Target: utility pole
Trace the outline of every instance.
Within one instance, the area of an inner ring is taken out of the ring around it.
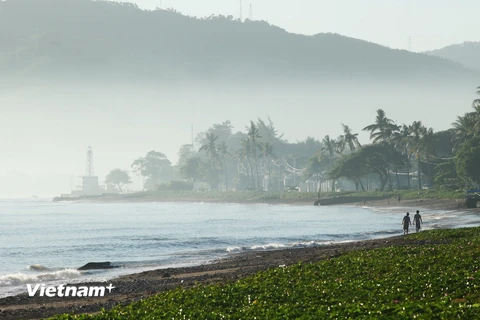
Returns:
[[[243,19],[243,5],[242,0],[240,0],[240,21],[244,20]]]
[[[296,172],[294,169],[294,185],[296,188]],[[296,168],[296,158],[294,158],[294,164],[293,166],[295,170]]]
[[[408,39],[408,43],[409,49],[407,49],[411,52],[412,51],[411,44],[411,37],[410,35]]]
[[[249,14],[249,20],[253,21],[253,7],[251,2],[250,1]]]
[[[194,138],[193,123],[191,126],[191,139],[192,151],[194,151]]]

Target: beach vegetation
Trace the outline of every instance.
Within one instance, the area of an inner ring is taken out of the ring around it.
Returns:
[[[119,306],[95,315],[60,315],[51,319],[243,319],[392,319],[475,319],[480,317],[480,227],[442,230],[431,230],[405,236],[403,244],[374,249],[365,249],[347,253],[314,263],[301,263],[273,268],[231,283],[211,285],[199,285],[189,289],[179,288],[124,306]]]
[[[322,140],[310,136],[301,141],[289,142],[278,131],[271,118],[251,120],[244,130],[235,132],[230,120],[214,124],[204,132],[200,132],[192,143],[181,146],[177,165],[172,165],[164,154],[154,151],[149,152],[146,156],[135,160],[132,166],[135,172],[145,177],[144,190],[154,190],[159,185],[166,186],[171,181],[184,180],[193,186],[193,191],[226,192],[288,192],[297,191],[317,194],[317,198],[321,198],[327,190],[338,192],[345,191],[370,192],[397,192],[414,189],[423,193],[423,189],[462,190],[477,185],[480,181],[477,163],[479,162],[480,112],[479,98],[472,102],[473,110],[457,118],[449,129],[436,132],[418,119],[409,124],[399,124],[393,119],[389,118],[383,109],[377,109],[374,121],[362,129],[370,134],[370,143],[361,143],[358,135],[349,125],[341,123],[342,133],[336,139],[326,134]],[[269,194],[270,199],[276,196]],[[226,198],[220,195],[219,200]]]
[[[480,184],[480,136],[476,136],[464,143],[462,147],[457,154],[456,165],[457,172],[458,172],[460,177],[463,178],[467,186],[471,186],[475,184]]]
[[[105,179],[105,183],[107,184],[111,184],[115,185],[120,192],[122,192],[125,185],[133,183],[132,182],[128,172],[125,170],[118,169],[114,169],[109,172]]]
[[[169,168],[172,163],[167,159],[166,155],[157,151],[153,150],[149,152],[145,157],[141,157],[134,161],[131,166],[134,172],[146,178],[144,184],[144,188],[148,190],[154,189],[156,185],[160,184],[168,179]]]

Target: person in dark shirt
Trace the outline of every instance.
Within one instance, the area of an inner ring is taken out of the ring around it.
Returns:
[[[421,224],[423,224],[422,218],[419,212],[421,211],[417,210],[413,220],[414,220],[413,225],[417,226],[416,227],[416,232],[418,232],[420,230],[421,226]]]
[[[408,234],[409,227],[411,224],[411,220],[409,216],[409,212],[407,212],[405,216],[403,218],[402,222],[404,234]]]

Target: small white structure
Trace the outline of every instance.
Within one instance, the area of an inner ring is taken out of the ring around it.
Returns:
[[[93,152],[91,147],[89,145],[87,152],[86,175],[81,177],[82,179],[82,185],[77,187],[77,189],[72,191],[70,195],[63,194],[62,197],[73,197],[90,196],[101,195],[105,193],[105,189],[99,185],[98,181],[98,177],[94,175],[93,162]]]

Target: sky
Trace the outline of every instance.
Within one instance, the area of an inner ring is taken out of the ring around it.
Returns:
[[[404,49],[419,52],[437,49],[453,44],[468,41],[480,41],[477,25],[480,8],[480,0],[424,0],[418,1],[408,0],[326,0],[243,0],[243,17],[248,19],[250,12],[249,8],[251,2],[253,11],[253,20],[265,20],[272,24],[279,26],[292,33],[311,34],[331,32],[380,44],[397,49]],[[202,17],[218,14],[240,16],[240,0],[128,0],[137,4],[142,9],[153,10],[158,7],[175,9],[186,15]]]
[[[369,137],[360,130],[374,119],[376,109],[383,108],[389,117],[401,124],[420,119],[436,131],[447,129],[457,116],[469,111],[477,83],[459,88],[440,88],[436,86],[428,90],[416,91],[415,87],[393,91],[367,84],[356,92],[351,89],[346,93],[343,87],[336,89],[289,84],[284,87],[274,84],[269,87],[221,87],[212,84],[205,87],[186,83],[180,88],[162,88],[139,85],[135,87],[114,86],[110,88],[91,86],[62,87],[54,90],[33,85],[0,95],[0,126],[4,138],[0,142],[0,193],[0,198],[18,194],[20,189],[26,195],[52,196],[68,192],[77,185],[85,170],[87,146],[92,145],[94,152],[95,172],[103,183],[105,175],[113,168],[130,169],[131,163],[151,150],[163,151],[174,164],[181,145],[190,143],[192,123],[195,134],[207,130],[212,124],[231,120],[235,131],[244,131],[245,125],[259,117],[265,120],[269,115],[279,130],[291,143],[312,136],[320,140],[327,134],[336,137],[341,134],[340,122],[350,125],[355,132],[359,132],[363,144]],[[480,40],[473,22],[480,11],[480,1],[408,0],[343,0],[329,1],[298,0],[289,2],[282,0],[252,0],[254,20],[265,20],[294,33],[310,34],[332,32],[400,49],[408,49],[410,35],[412,51],[422,51],[440,48],[455,43]],[[201,17],[217,14],[240,16],[240,0],[162,0],[162,8],[173,8],[187,15]],[[139,7],[147,10],[154,9],[160,5],[160,0],[135,0]],[[248,17],[250,0],[244,0],[243,16]],[[134,176],[134,189],[140,188],[141,179]],[[304,117],[318,109],[319,113],[314,117]],[[142,107],[132,112],[131,105]],[[67,103],[70,111],[64,112]],[[198,111],[207,108],[209,113]]]

